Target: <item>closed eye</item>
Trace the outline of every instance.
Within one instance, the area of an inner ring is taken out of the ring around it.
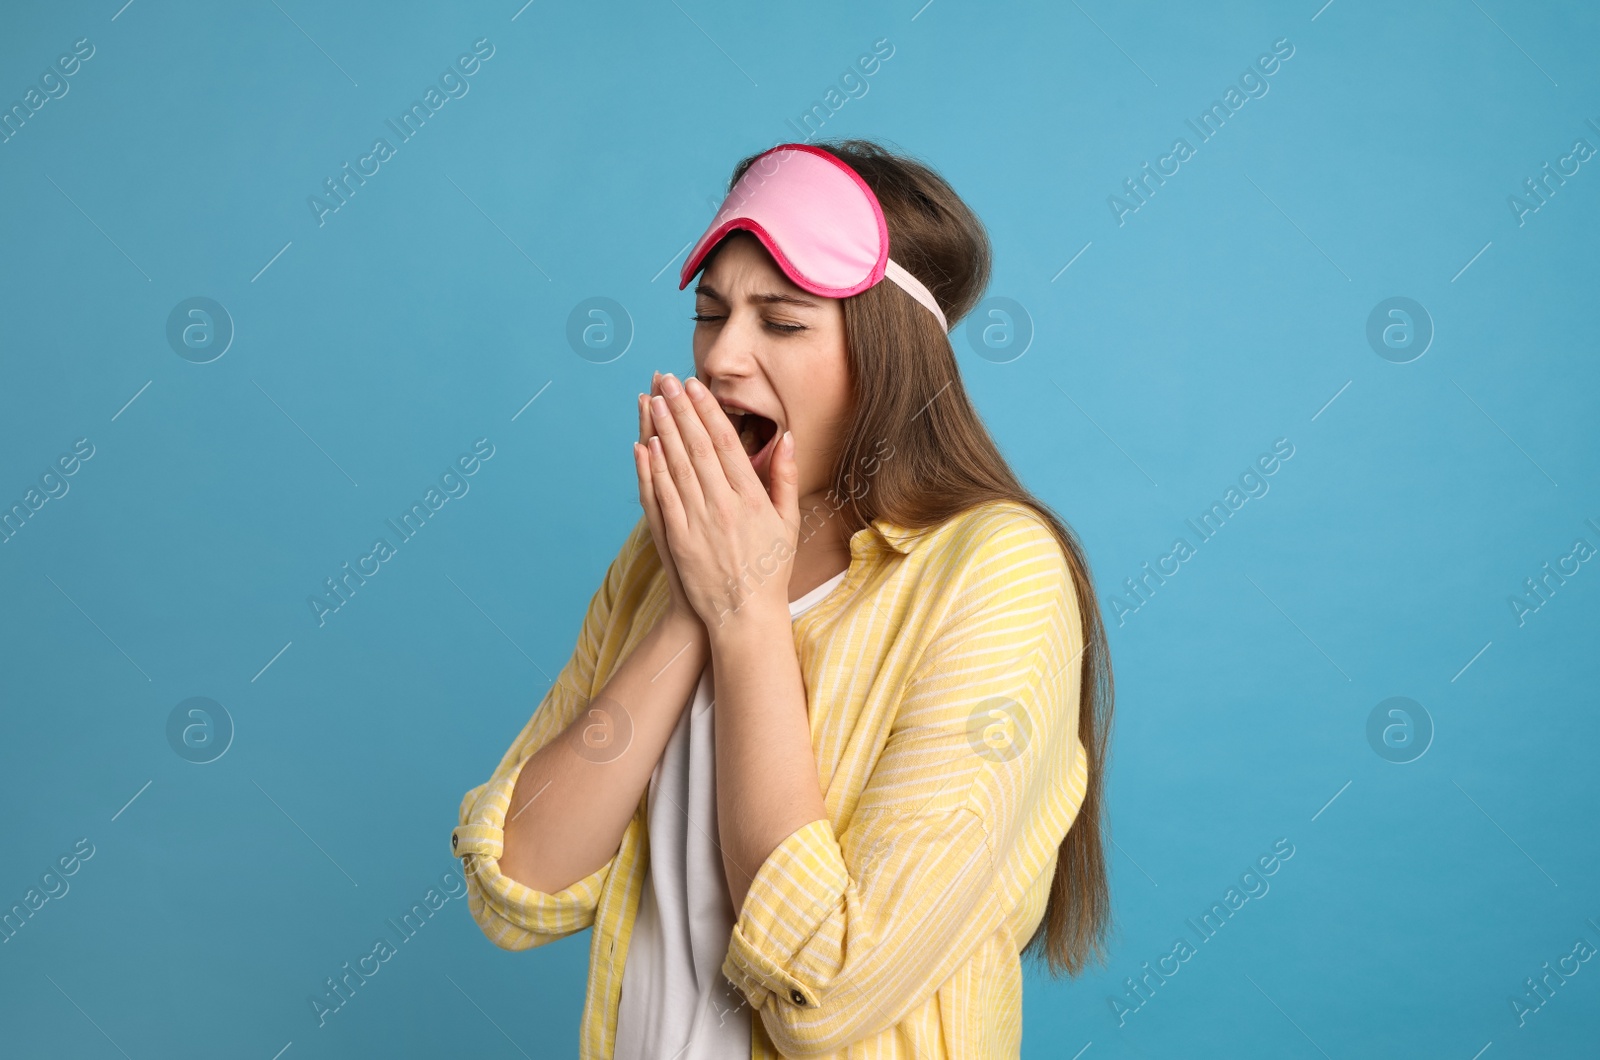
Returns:
[[[768,328],[780,334],[793,334],[799,331],[807,330],[806,326],[797,324],[787,324],[771,321],[764,322]],[[690,319],[700,323],[719,321],[725,318],[720,316],[701,314],[694,314]]]

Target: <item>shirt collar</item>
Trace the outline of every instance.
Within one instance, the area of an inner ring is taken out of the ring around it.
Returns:
[[[921,539],[923,531],[902,527],[881,517],[871,520],[870,529],[889,547],[900,554],[909,554]],[[858,532],[858,536],[870,532],[863,530]]]

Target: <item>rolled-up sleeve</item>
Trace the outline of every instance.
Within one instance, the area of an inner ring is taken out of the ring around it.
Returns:
[[[460,802],[456,825],[451,834],[451,853],[462,860],[469,910],[487,937],[504,950],[522,950],[542,945],[591,926],[603,887],[616,860],[616,854],[591,874],[555,894],[535,890],[505,875],[500,869],[506,817],[518,777],[525,762],[567,728],[588,701],[582,692],[591,687],[601,644],[628,569],[642,547],[652,547],[647,521],[642,516],[619,552],[589,604],[573,654],[488,781],[469,790]]]
[[[461,804],[458,827],[452,833],[452,851],[463,860],[463,872],[468,880],[468,907],[481,929],[497,946],[511,951],[535,947],[574,933],[592,925],[602,888],[616,859],[615,855],[592,874],[553,894],[532,889],[500,872],[505,814],[521,767],[519,762],[513,771],[469,792]]]
[[[781,1054],[798,1057],[829,1054],[892,1026],[925,1001],[1002,925],[1033,879],[1047,868],[1078,809],[1067,783],[1077,738],[1080,626],[1070,567],[1054,537],[1040,521],[1014,519],[981,530],[958,554],[962,583],[905,689],[891,731],[843,836],[825,818],[803,825],[779,843],[756,872],[735,923],[722,972],[746,997]]]

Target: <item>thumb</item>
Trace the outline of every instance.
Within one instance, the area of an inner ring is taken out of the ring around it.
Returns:
[[[772,466],[772,504],[791,532],[797,533],[799,521],[798,500],[798,465],[795,456],[795,443],[791,432],[786,430],[776,449]]]

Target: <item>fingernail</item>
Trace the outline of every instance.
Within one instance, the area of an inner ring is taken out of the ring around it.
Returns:
[[[666,417],[670,414],[665,401],[659,394],[651,397],[651,406],[654,413],[662,417]]]
[[[696,376],[690,376],[685,382],[685,389],[693,396],[698,398],[708,392]]]
[[[667,396],[678,396],[681,392],[681,388],[677,380],[672,374],[668,373],[662,380],[662,389]]]

